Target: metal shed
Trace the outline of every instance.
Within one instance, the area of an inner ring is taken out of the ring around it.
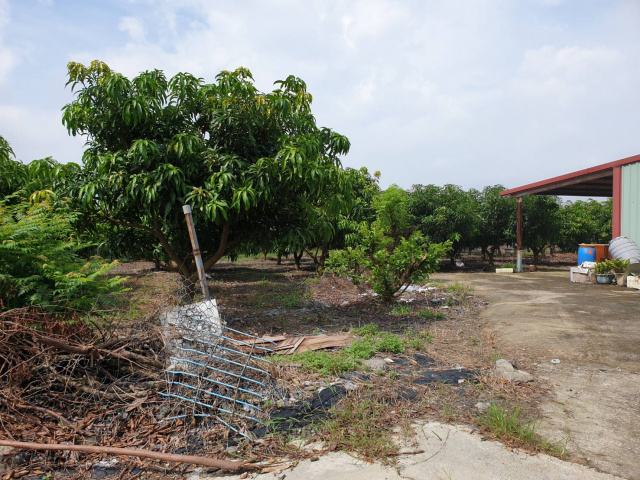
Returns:
[[[640,155],[633,156],[522,186],[503,191],[500,195],[514,197],[518,199],[517,230],[518,270],[521,271],[522,263],[522,209],[521,198],[526,195],[590,196],[613,198],[612,234],[613,238],[623,235],[630,238],[640,245]]]

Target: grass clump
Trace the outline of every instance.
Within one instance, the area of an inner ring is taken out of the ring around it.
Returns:
[[[368,460],[377,459],[388,460],[397,449],[393,441],[391,431],[383,426],[391,424],[380,420],[385,417],[385,405],[376,398],[353,396],[345,399],[339,408],[335,409],[331,418],[325,422],[320,428],[319,434],[324,441],[340,449],[355,453]]]
[[[517,407],[510,409],[504,406],[492,404],[480,419],[480,423],[492,432],[497,438],[505,440],[515,440],[535,450],[547,452],[563,458],[566,454],[566,448],[569,438],[562,443],[553,443],[546,440],[536,433],[536,422],[532,420],[527,420],[523,418],[523,413],[521,408]]]
[[[418,310],[417,315],[427,320],[435,320],[433,319],[441,320],[446,318],[446,316],[441,312],[432,312],[430,309],[426,308],[424,309]]]
[[[397,305],[390,311],[390,315],[409,315],[411,314],[411,310],[409,306],[405,305]]]
[[[300,307],[303,302],[303,291],[297,290],[290,293],[281,294],[277,298],[278,303],[284,308],[288,308],[288,309]]]
[[[457,281],[452,283],[444,285],[443,288],[449,292],[453,294],[463,294],[467,295],[473,292],[473,288],[471,285],[461,282]]]

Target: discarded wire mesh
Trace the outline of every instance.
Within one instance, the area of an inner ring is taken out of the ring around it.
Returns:
[[[183,408],[176,409],[176,414],[165,418],[165,421],[187,418],[209,418],[221,423],[234,432],[249,438],[247,422],[260,422],[261,412],[260,404],[268,387],[269,374],[266,369],[271,362],[257,355],[272,352],[266,345],[274,343],[230,327],[221,319],[215,299],[205,299],[198,284],[182,277],[178,304],[161,314],[160,320],[167,338],[166,347],[168,355],[167,376],[167,391],[161,393]]]

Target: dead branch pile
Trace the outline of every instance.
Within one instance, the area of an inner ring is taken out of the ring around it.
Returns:
[[[183,453],[188,443],[191,451],[197,450],[209,437],[222,438],[226,434],[221,427],[213,427],[205,432],[195,430],[179,421],[162,423],[162,418],[176,413],[157,392],[165,388],[163,342],[157,329],[149,322],[137,325],[128,325],[120,331],[102,332],[78,319],[64,320],[32,308],[11,310],[0,314],[0,439],[36,443],[51,443],[146,449],[153,452]],[[12,478],[48,470],[52,465],[63,466],[81,478],[100,455],[96,453],[88,454],[65,451],[58,451],[47,454],[28,452],[20,455],[22,467],[13,465]],[[145,460],[129,460],[129,467],[140,466]],[[209,455],[215,452],[208,448]]]

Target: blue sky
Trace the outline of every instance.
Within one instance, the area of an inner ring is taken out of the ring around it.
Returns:
[[[344,165],[382,171],[382,186],[395,183],[408,189],[414,183],[456,184],[468,189],[497,184],[512,187],[639,153],[640,71],[640,1],[545,0],[393,1],[377,0],[265,0],[257,1],[177,0],[114,0],[108,1],[0,0],[0,134],[11,143],[18,158],[25,161],[50,155],[60,161],[81,161],[83,139],[69,137],[61,123],[60,109],[73,98],[66,86],[66,62],[99,59],[128,76],[156,67],[171,75],[184,70],[212,81],[220,70],[245,66],[252,71],[259,89],[270,90],[274,81],[293,73],[306,81],[314,99],[314,111],[318,122],[348,136],[352,143],[351,153],[343,159]]]

